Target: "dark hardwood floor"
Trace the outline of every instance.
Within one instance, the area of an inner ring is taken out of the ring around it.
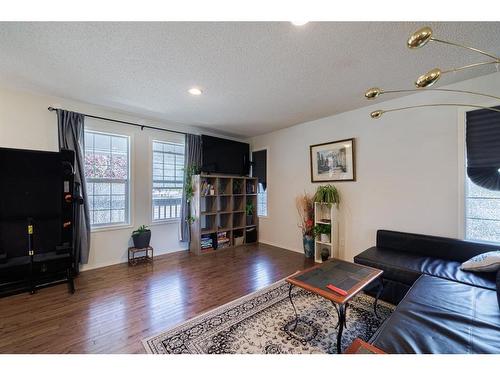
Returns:
[[[259,289],[313,264],[313,260],[308,260],[301,254],[266,245],[261,244],[224,250],[219,253],[195,256],[186,251],[156,257],[153,265],[144,264],[133,267],[123,264],[82,272],[76,280],[76,294],[68,294],[66,284],[40,290],[35,295],[23,294],[0,299],[0,353],[144,353],[140,340],[160,332],[197,315]]]

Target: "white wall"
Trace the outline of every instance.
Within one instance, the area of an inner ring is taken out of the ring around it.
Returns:
[[[195,127],[185,126],[150,120],[112,111],[104,108],[70,100],[0,88],[0,147],[57,151],[58,147],[56,114],[47,110],[49,106],[60,107],[71,110],[148,125],[163,126],[169,129],[199,134],[201,130]],[[104,121],[86,118],[86,127],[109,132],[129,135],[131,139],[131,224],[118,229],[96,231],[92,233],[89,263],[81,269],[85,270],[126,261],[131,231],[137,226],[150,223],[150,143],[152,139],[164,140],[173,134],[161,131],[141,130],[137,128]],[[164,224],[156,224],[152,226],[152,245],[155,249],[155,255],[187,249],[185,245],[178,242],[179,222]],[[217,134],[202,131],[206,134]]]
[[[448,107],[417,109],[385,114],[380,120],[374,120],[369,117],[371,110],[435,102],[449,102],[477,104],[495,104],[493,102],[466,95],[435,93],[420,93],[392,100],[252,138],[253,149],[268,147],[269,170],[268,175],[268,195],[269,217],[260,219],[260,241],[302,252],[301,234],[297,224],[297,215],[294,203],[294,198],[304,190],[313,193],[318,185],[310,182],[309,145],[355,137],[356,141],[356,182],[334,182],[341,195],[339,241],[342,258],[349,259],[375,243],[376,230],[380,228],[457,237],[461,235],[462,197],[463,141],[463,128],[459,126],[459,119],[463,119],[463,109]],[[464,82],[449,87],[473,90],[500,96],[500,72]]]

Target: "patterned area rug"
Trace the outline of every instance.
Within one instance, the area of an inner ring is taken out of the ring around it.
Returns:
[[[288,295],[289,285],[282,280],[263,289],[243,297],[183,323],[175,328],[143,340],[143,344],[148,353],[163,354],[191,353],[196,354],[220,354],[224,353],[261,354],[333,353],[337,353],[336,342],[338,314],[330,301],[296,287],[292,290],[292,297],[299,315],[299,321],[296,329],[292,331],[296,319]],[[347,311],[347,328],[343,331],[342,342],[343,351],[347,348],[356,337],[368,341],[384,320],[388,318],[394,309],[393,305],[379,301],[377,311],[380,318],[376,317],[373,310],[374,299],[360,292],[351,302]]]

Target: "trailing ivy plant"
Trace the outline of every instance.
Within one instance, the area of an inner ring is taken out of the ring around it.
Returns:
[[[316,192],[314,196],[314,201],[320,203],[325,203],[330,207],[334,203],[338,208],[340,201],[340,196],[337,189],[334,185],[329,184],[327,185],[323,185],[318,187]]]
[[[194,191],[192,181],[192,176],[200,173],[200,169],[199,166],[194,165],[189,167],[188,167],[186,171],[185,184],[184,189],[187,203],[191,203],[190,202],[194,195]]]

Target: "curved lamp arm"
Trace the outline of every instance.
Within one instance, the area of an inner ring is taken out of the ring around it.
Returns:
[[[489,57],[495,60],[497,61],[495,62],[500,62],[500,57],[491,54],[476,48],[468,46],[453,42],[443,40],[431,37],[430,40],[432,41],[441,43],[455,46],[473,51]]]
[[[438,103],[434,104],[426,104],[410,106],[403,107],[384,110],[377,110],[370,113],[370,117],[373,119],[377,119],[381,118],[384,113],[392,112],[410,109],[426,107],[433,107],[450,106],[467,107],[471,107],[480,109],[484,109],[500,113],[500,109],[497,109],[489,107],[477,105],[468,104],[454,103]]]
[[[423,90],[418,88],[416,89],[403,89],[387,90],[375,87],[374,87],[367,90],[364,95],[366,99],[370,100],[374,100],[379,96],[383,94],[414,92],[432,91],[437,92],[446,92],[455,93],[468,94],[495,99],[500,101],[500,97],[488,94],[484,94],[482,93],[465,90],[446,89],[438,88],[431,89],[431,88]]]

